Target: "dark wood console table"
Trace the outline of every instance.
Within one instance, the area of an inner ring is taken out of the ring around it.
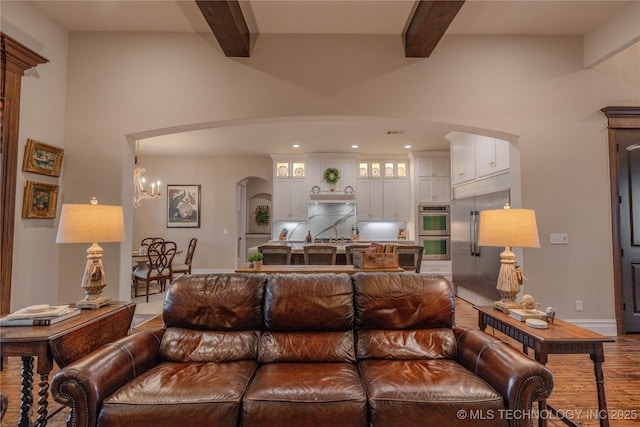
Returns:
[[[598,399],[598,411],[601,427],[608,427],[609,423],[604,383],[604,375],[602,365],[604,361],[603,342],[615,342],[614,338],[607,337],[556,318],[553,324],[549,324],[548,329],[538,329],[531,327],[492,307],[482,306],[474,308],[479,312],[479,328],[484,331],[487,326],[491,327],[523,344],[525,354],[529,348],[534,350],[536,360],[544,364],[548,362],[548,354],[589,354],[594,364],[594,370]],[[560,416],[559,412],[544,402],[541,402],[541,409],[548,408],[550,412],[559,417],[565,424],[578,427],[573,421]],[[540,425],[546,425],[546,419],[540,418]]]
[[[37,357],[36,371],[39,375],[39,392],[37,426],[46,426],[49,388],[49,374],[53,367],[54,359],[58,366],[62,367],[105,344],[127,335],[129,333],[136,306],[135,302],[113,302],[108,305],[95,310],[83,309],[82,314],[50,326],[18,327],[0,327],[0,357],[21,356],[23,362],[19,426],[30,427],[30,416],[32,400],[34,356]]]

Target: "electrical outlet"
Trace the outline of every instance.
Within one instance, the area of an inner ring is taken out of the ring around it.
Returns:
[[[581,300],[576,300],[575,304],[576,310],[577,311],[583,311],[584,307],[583,305],[583,301]]]
[[[560,234],[561,233],[551,233],[549,239],[550,244],[555,245],[565,245],[569,243],[568,240],[568,234],[564,233]]]

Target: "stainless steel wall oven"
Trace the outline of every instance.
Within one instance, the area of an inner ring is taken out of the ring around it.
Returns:
[[[418,226],[418,242],[424,249],[423,259],[428,260],[451,260],[451,230],[450,209],[449,205],[419,205],[417,218]]]

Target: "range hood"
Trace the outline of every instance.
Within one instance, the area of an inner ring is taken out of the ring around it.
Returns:
[[[348,194],[341,192],[324,192],[317,194],[310,194],[309,199],[312,201],[322,202],[341,201],[355,201],[355,195],[352,193]]]

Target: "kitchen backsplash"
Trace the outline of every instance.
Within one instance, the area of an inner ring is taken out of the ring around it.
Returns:
[[[366,240],[396,240],[398,235],[398,229],[406,224],[402,222],[364,222],[358,223],[356,217],[356,203],[309,203],[308,208],[308,222],[274,222],[272,229],[272,236],[274,240],[278,238],[282,230],[286,227],[287,231],[286,240],[304,240],[310,230],[313,238],[335,238],[337,233],[338,238],[351,238],[352,226],[357,225],[359,230],[361,239]]]

